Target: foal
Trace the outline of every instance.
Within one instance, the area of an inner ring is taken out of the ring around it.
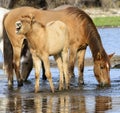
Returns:
[[[48,80],[49,81],[52,92],[54,92],[54,88],[51,75],[50,69],[49,56],[52,55],[53,55],[57,63],[58,67],[60,71],[60,77],[59,90],[63,89],[64,88],[63,83],[63,73],[65,76],[66,89],[68,89],[69,82],[68,75],[68,31],[66,26],[63,22],[59,21],[53,21],[46,24],[45,26],[40,23],[36,21],[32,15],[28,15],[23,17],[18,21],[16,23],[16,34],[20,34],[25,35],[25,36],[28,41],[28,42],[32,56],[34,65],[35,67],[35,80],[36,78],[35,87],[35,92],[38,92],[39,88],[39,84],[40,66],[39,59],[43,61],[45,68],[45,73]],[[61,58],[62,55],[62,60]],[[63,65],[62,63],[63,60]]]

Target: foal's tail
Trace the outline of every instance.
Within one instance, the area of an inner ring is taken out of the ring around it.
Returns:
[[[8,14],[8,13],[4,16],[3,23],[3,50],[4,64],[4,68],[8,76],[12,76],[13,74],[13,67],[14,69],[13,64],[13,49],[10,41],[8,37],[7,33],[5,29],[4,23],[6,18]]]

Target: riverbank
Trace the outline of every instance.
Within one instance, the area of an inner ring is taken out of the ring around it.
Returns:
[[[113,68],[120,68],[119,66],[120,64],[120,56],[115,55],[115,57],[114,55],[111,59],[111,67]],[[85,66],[93,66],[93,59],[91,58],[85,58]],[[51,67],[56,67],[57,66],[55,61],[54,60],[50,60]],[[77,66],[77,61],[75,65]],[[118,67],[116,67],[116,66],[117,66]]]
[[[81,9],[84,10],[91,18],[102,17],[108,17],[115,16],[113,17],[117,16],[120,16],[120,8],[115,9],[111,9],[105,10],[101,8],[83,8],[85,9]]]
[[[102,8],[85,8],[87,9],[83,9],[93,20],[93,21],[97,27],[120,27],[120,8],[114,9],[103,10]]]

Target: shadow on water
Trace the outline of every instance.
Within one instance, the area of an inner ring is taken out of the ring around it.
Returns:
[[[70,90],[59,91],[57,90],[58,84],[58,72],[57,68],[52,68],[51,70],[53,75],[54,75],[53,79],[54,85],[56,90],[54,94],[50,92],[50,89],[48,81],[42,81],[40,78],[40,92],[36,94],[34,92],[34,71],[33,71],[28,79],[30,80],[26,82],[23,87],[19,88],[18,89],[16,81],[14,81],[14,87],[10,89],[9,89],[7,85],[7,79],[5,76],[3,80],[0,79],[1,80],[0,99],[0,113],[27,113],[25,112],[34,113],[99,113],[97,112],[104,113],[102,112],[111,113],[115,113],[120,112],[120,74],[119,76],[120,70],[118,69],[112,69],[111,72],[111,79],[112,79],[111,83],[112,83],[111,87],[103,88],[98,87],[97,81],[93,75],[93,71],[92,67],[86,67],[85,70],[85,85],[78,87],[77,82],[77,77],[72,81]],[[76,74],[77,76],[77,69],[75,69]]]

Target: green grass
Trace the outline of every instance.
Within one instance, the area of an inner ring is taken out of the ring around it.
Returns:
[[[93,18],[93,21],[97,27],[116,27],[120,26],[120,16],[116,17],[118,16],[114,17],[99,17]]]

